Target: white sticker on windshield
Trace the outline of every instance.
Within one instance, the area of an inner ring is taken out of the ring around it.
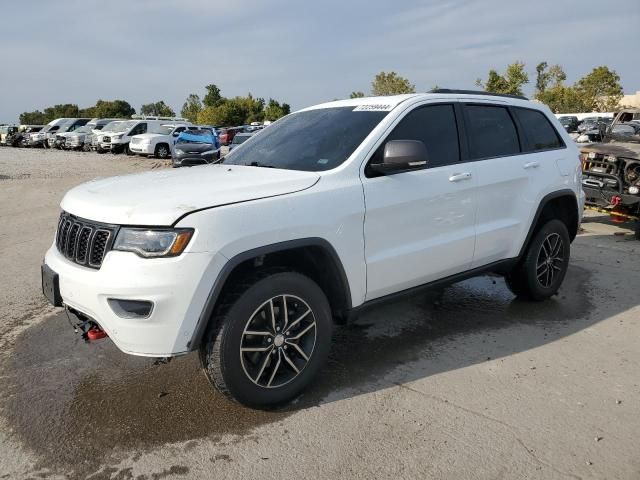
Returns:
[[[370,104],[368,105],[362,105],[355,107],[353,111],[390,111],[392,110],[394,106],[393,105],[385,104]]]

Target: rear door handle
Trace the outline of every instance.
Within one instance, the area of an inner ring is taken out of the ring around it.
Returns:
[[[530,162],[526,163],[523,166],[524,169],[538,168],[540,166],[539,162],[535,161]]]
[[[449,179],[450,182],[457,182],[465,180],[471,179],[472,176],[471,173],[466,172],[464,173],[457,173],[450,176]]]

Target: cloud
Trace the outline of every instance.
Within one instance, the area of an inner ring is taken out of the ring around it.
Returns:
[[[561,63],[572,82],[598,65],[606,64],[620,73],[626,91],[640,90],[640,69],[637,65],[637,26],[640,20],[640,4],[635,0],[618,0],[615,9],[604,6],[601,0],[514,2],[510,0],[389,1],[371,0],[309,2],[244,0],[240,2],[197,0],[112,0],[98,3],[75,0],[56,2],[32,1],[27,8],[20,1],[4,6],[0,39],[5,46],[0,84],[0,121],[15,121],[21,112],[68,101],[89,107],[98,99],[124,98],[138,109],[142,103],[163,99],[178,111],[188,93],[203,93],[204,85],[215,82],[227,96],[243,95],[250,91],[257,96],[278,98],[296,108],[348,95],[353,90],[369,91],[372,77],[381,70],[394,70],[410,79],[421,92],[435,85],[473,89],[476,77],[485,77],[490,68],[501,70],[515,60],[524,61],[532,79],[537,62]]]

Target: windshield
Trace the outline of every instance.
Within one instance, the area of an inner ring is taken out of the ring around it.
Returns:
[[[294,113],[281,119],[262,131],[250,142],[242,148],[232,150],[224,159],[224,164],[263,166],[284,169],[310,171],[323,171],[337,167],[345,161],[368,135],[389,112],[383,111],[356,110],[352,106],[344,107],[323,108]]]
[[[90,125],[88,124],[86,125],[76,129],[75,132],[76,133],[90,133],[92,130],[92,128],[95,128],[95,125]]]
[[[106,125],[102,130],[102,132],[123,132],[127,130],[131,127],[138,123],[137,121],[115,121]]]
[[[175,144],[197,143],[200,144],[215,144],[216,142],[212,133],[212,131],[204,129],[200,129],[196,130],[190,130],[181,132]]]
[[[249,135],[237,134],[234,138],[232,142],[232,144],[241,144],[243,143],[251,137],[253,135]]]

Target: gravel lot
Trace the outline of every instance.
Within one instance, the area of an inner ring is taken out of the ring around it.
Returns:
[[[588,216],[572,250],[572,264],[560,295],[546,303],[516,302],[499,277],[480,277],[431,293],[381,307],[338,331],[330,363],[313,388],[287,409],[259,413],[232,404],[210,389],[194,355],[179,358],[166,365],[122,354],[108,341],[88,346],[75,336],[60,311],[47,307],[40,291],[39,265],[52,240],[62,195],[69,188],[91,178],[166,167],[161,161],[120,156],[0,148],[0,419],[0,478],[160,479],[165,478],[487,478],[640,478],[640,370],[639,243],[631,239],[631,231],[609,224],[604,217]]]

